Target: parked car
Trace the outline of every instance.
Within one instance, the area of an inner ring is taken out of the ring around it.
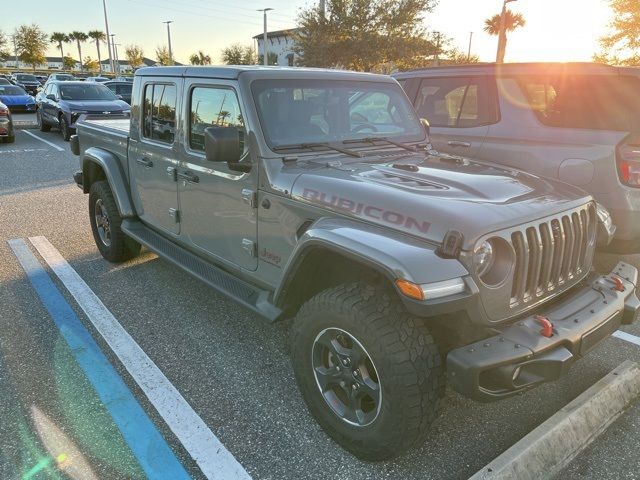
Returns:
[[[43,85],[47,82],[48,76],[46,75],[36,75],[36,77],[42,86]]]
[[[133,83],[134,79],[134,77],[128,76],[120,76],[114,79],[117,81]]]
[[[30,94],[34,96],[38,93],[38,89],[42,86],[39,81],[35,75],[22,73],[16,73],[13,75],[13,79],[16,85],[20,86]]]
[[[15,140],[15,135],[13,126],[13,122],[10,110],[6,105],[0,102],[0,140],[6,143],[13,143]]]
[[[90,82],[103,83],[109,81],[110,79],[106,77],[96,76],[92,76],[94,77],[87,77],[85,81]]]
[[[59,127],[65,141],[69,139],[76,127],[76,122],[81,115],[90,113],[104,115],[130,115],[130,107],[127,103],[121,100],[108,88],[101,84],[93,82],[49,81],[40,97],[39,107],[36,115],[38,125],[41,131],[49,131],[52,126]]]
[[[98,250],[107,261],[121,262],[139,255],[142,244],[270,322],[292,317],[291,356],[296,380],[312,415],[335,441],[364,460],[390,459],[423,441],[443,399],[447,379],[455,390],[478,400],[490,401],[515,395],[543,382],[558,379],[577,360],[620,327],[637,319],[640,304],[635,293],[638,269],[621,261],[606,277],[591,271],[596,242],[608,243],[612,231],[606,211],[579,187],[490,163],[443,154],[430,150],[428,134],[400,86],[388,76],[317,69],[266,69],[250,67],[162,67],[138,69],[134,82],[131,119],[109,120],[88,115],[80,121],[70,149],[80,158],[74,180],[89,197],[88,219]]]
[[[15,85],[12,82],[5,78],[0,77],[0,85]]]
[[[430,122],[434,148],[442,152],[480,158],[573,184],[588,191],[611,212],[617,228],[615,239],[607,249],[621,253],[640,252],[640,154],[636,148],[640,140],[640,78],[631,71],[603,65],[585,63],[569,64],[533,64],[481,64],[470,66],[432,68],[401,73],[394,75],[404,87],[421,117]]]
[[[0,74],[0,79],[8,80],[7,81],[11,83],[9,84],[15,85],[15,82],[12,80],[11,75],[5,74]]]
[[[28,112],[36,110],[36,104],[34,98],[25,91],[22,87],[15,85],[0,85],[0,101],[8,107],[11,111],[18,112],[16,111]]]
[[[73,75],[69,74],[59,74],[55,73],[48,76],[47,82],[52,81],[75,81],[76,79]]]
[[[102,83],[107,87],[124,101],[131,105],[131,100],[133,84],[131,82],[119,81],[110,81]]]

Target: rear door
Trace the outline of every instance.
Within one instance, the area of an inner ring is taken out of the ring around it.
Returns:
[[[133,201],[140,218],[146,223],[156,228],[172,234],[180,234],[176,175],[178,162],[177,157],[176,137],[177,125],[176,112],[179,106],[180,86],[177,81],[147,81],[142,87],[142,102],[139,138],[130,140],[129,163]]]
[[[440,77],[422,78],[416,94],[414,103],[419,116],[428,120],[431,126],[431,138],[433,146],[439,151],[457,155],[474,156],[480,148],[488,131],[489,125],[498,121],[498,110],[495,92],[486,78],[481,76],[471,77]]]

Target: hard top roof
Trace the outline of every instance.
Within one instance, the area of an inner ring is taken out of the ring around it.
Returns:
[[[571,74],[617,74],[621,72],[617,67],[601,64],[589,62],[569,62],[565,63],[543,62],[531,62],[527,63],[506,63],[502,64],[492,63],[481,63],[464,65],[431,67],[399,72],[392,75],[396,78],[411,78],[417,76],[421,73],[427,73],[431,76],[462,75],[467,74],[500,75],[527,74],[556,74],[560,73]]]

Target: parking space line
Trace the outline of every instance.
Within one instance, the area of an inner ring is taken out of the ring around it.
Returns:
[[[50,146],[59,151],[65,151],[65,149],[53,143],[34,134],[27,130],[20,130],[24,133]]]
[[[208,479],[224,480],[237,479],[247,480],[251,478],[242,466],[225,447],[160,370],[122,326],[91,289],[55,248],[44,236],[28,238],[42,257],[65,286],[133,378]]]
[[[635,336],[620,330],[618,330],[612,334],[613,336],[626,341],[634,344],[640,346],[640,337]]]
[[[93,387],[121,433],[123,438],[137,459],[142,469],[149,478],[171,480],[175,479],[186,480],[190,477],[165,440],[95,341],[91,334],[81,322],[76,314],[23,239],[13,239],[8,242],[42,303],[50,315],[70,349],[71,353]]]

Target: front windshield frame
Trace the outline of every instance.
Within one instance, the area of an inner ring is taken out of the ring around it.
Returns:
[[[21,87],[16,85],[0,85],[0,95],[9,96],[15,96],[28,95],[26,91]]]
[[[99,83],[89,82],[90,83],[72,84],[59,84],[59,95],[61,100],[68,101],[114,101],[118,99],[115,93],[105,86]],[[87,92],[91,90],[104,94],[100,97],[96,95],[96,96],[87,97],[85,92],[81,98],[68,98],[69,90],[75,90]],[[65,89],[68,92],[65,94]]]
[[[372,144],[365,139],[378,136],[389,138],[401,143],[418,143],[426,141],[426,133],[411,103],[402,89],[398,84],[390,82],[359,80],[327,79],[317,79],[301,78],[299,79],[257,79],[252,82],[250,87],[254,104],[264,139],[269,148],[275,152],[283,148],[293,151],[297,150],[301,151],[305,150],[304,145],[324,143],[341,145],[344,140],[351,140],[349,148],[360,147],[354,140],[363,139],[362,147],[372,148]],[[403,120],[406,128],[401,132],[354,132],[350,130],[331,135],[324,134],[324,138],[298,138],[294,141],[283,143],[277,138],[272,138],[268,126],[268,117],[261,106],[260,95],[269,90],[276,89],[294,90],[299,89],[332,89],[351,89],[357,92],[348,96],[349,101],[355,96],[367,94],[382,93],[388,94],[395,104],[405,110],[400,114],[408,116]],[[295,145],[303,145],[296,150]],[[313,153],[325,153],[317,151]]]

